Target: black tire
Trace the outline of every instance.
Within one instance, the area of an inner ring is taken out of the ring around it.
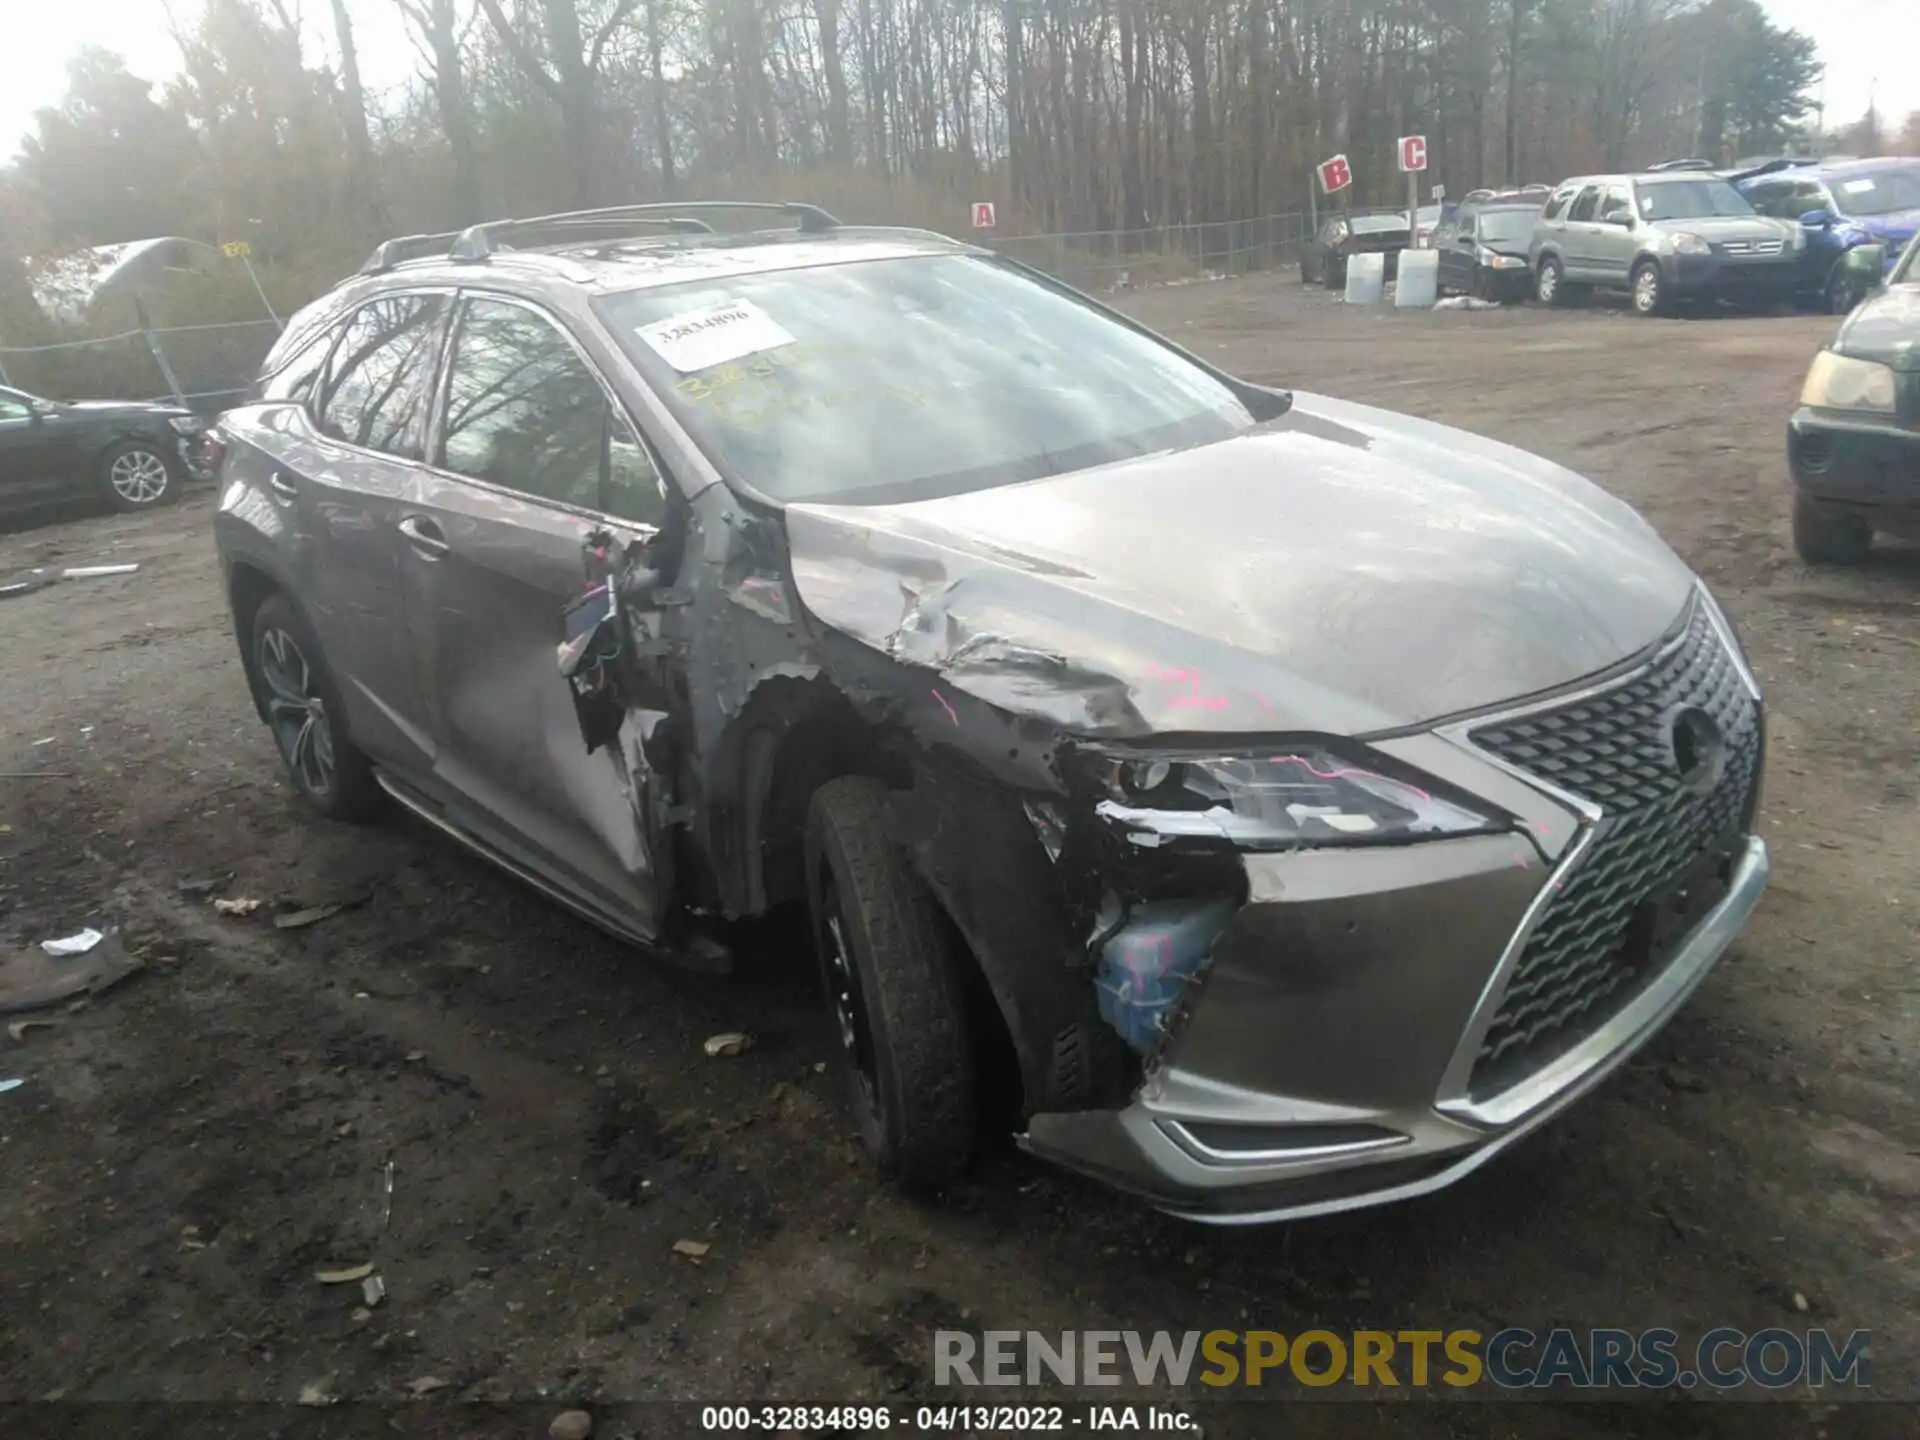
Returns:
[[[806,834],[808,894],[814,941],[843,1044],[840,1063],[845,1093],[863,1142],[883,1175],[915,1190],[937,1189],[960,1173],[973,1157],[978,1125],[974,1063],[959,963],[937,903],[903,851],[885,835],[886,786],[870,777],[850,776],[829,781],[811,797]]]
[[[182,479],[182,468],[178,459],[159,442],[127,441],[113,446],[103,454],[98,463],[98,479],[101,491],[108,504],[116,510],[130,512],[149,510],[178,500]]]
[[[1857,511],[1819,501],[1803,493],[1796,492],[1792,512],[1792,528],[1795,547],[1802,560],[1811,565],[1836,566],[1856,565],[1865,560],[1871,548],[1873,533],[1870,523]]]
[[[1536,298],[1544,305],[1559,308],[1565,308],[1573,303],[1571,288],[1564,279],[1564,269],[1558,258],[1550,255],[1542,258],[1537,268],[1535,282]]]
[[[347,738],[343,730],[344,707],[320,646],[305,618],[283,594],[272,594],[261,604],[254,617],[249,646],[249,678],[293,786],[312,807],[327,818],[344,821],[364,820],[379,811],[382,794],[369,760]]]
[[[1855,287],[1843,259],[1834,268],[1822,297],[1826,312],[1835,315],[1845,315],[1851,312],[1856,302]]]
[[[1650,260],[1644,260],[1634,267],[1630,277],[1630,304],[1635,314],[1645,318],[1661,318],[1671,313],[1672,308],[1658,264]]]

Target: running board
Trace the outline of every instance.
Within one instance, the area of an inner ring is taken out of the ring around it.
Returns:
[[[638,931],[529,869],[494,846],[452,823],[427,800],[376,768],[374,777],[383,790],[399,804],[450,838],[616,939],[659,954],[654,937]]]

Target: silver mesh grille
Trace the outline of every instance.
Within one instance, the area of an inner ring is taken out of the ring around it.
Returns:
[[[1733,844],[1748,826],[1762,759],[1763,727],[1760,711],[1697,595],[1678,635],[1646,667],[1602,693],[1519,718],[1494,722],[1469,732],[1475,744],[1516,767],[1600,806],[1604,813],[1583,856],[1564,877],[1526,941],[1477,1056],[1470,1089],[1476,1099],[1503,1090],[1586,1038],[1664,968],[1677,935],[1664,935],[1656,913],[1672,891],[1724,890],[1732,868]],[[1691,788],[1683,782],[1670,739],[1674,714],[1691,706],[1711,717],[1723,741],[1724,764],[1717,777]]]

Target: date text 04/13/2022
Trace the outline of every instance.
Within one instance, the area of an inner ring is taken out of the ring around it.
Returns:
[[[1198,1430],[1198,1421],[1183,1410],[1165,1406],[1118,1404],[1084,1405],[1017,1405],[938,1404],[909,1407],[881,1405],[806,1406],[802,1405],[704,1406],[701,1413],[701,1428],[712,1431],[791,1433],[821,1431],[873,1433],[897,1430],[909,1433],[988,1433],[1102,1431],[1182,1432]]]

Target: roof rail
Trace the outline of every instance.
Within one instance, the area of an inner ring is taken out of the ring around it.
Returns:
[[[727,201],[690,201],[682,202],[653,202],[479,223],[459,233],[447,255],[456,262],[483,263],[493,252],[496,241],[504,241],[513,234],[541,227],[580,227],[614,222],[661,223],[697,233],[713,233],[713,227],[687,212],[719,210],[770,211],[796,217],[800,232],[821,233],[838,228],[839,222],[821,207],[799,202]]]
[[[1648,173],[1674,171],[1707,171],[1715,168],[1713,162],[1705,159],[1690,158],[1686,159],[1672,159],[1647,166]]]
[[[414,259],[437,253],[444,253],[446,248],[460,232],[451,231],[439,233],[411,235],[391,238],[378,244],[358,273],[364,275],[380,273],[390,269],[405,260]]]

